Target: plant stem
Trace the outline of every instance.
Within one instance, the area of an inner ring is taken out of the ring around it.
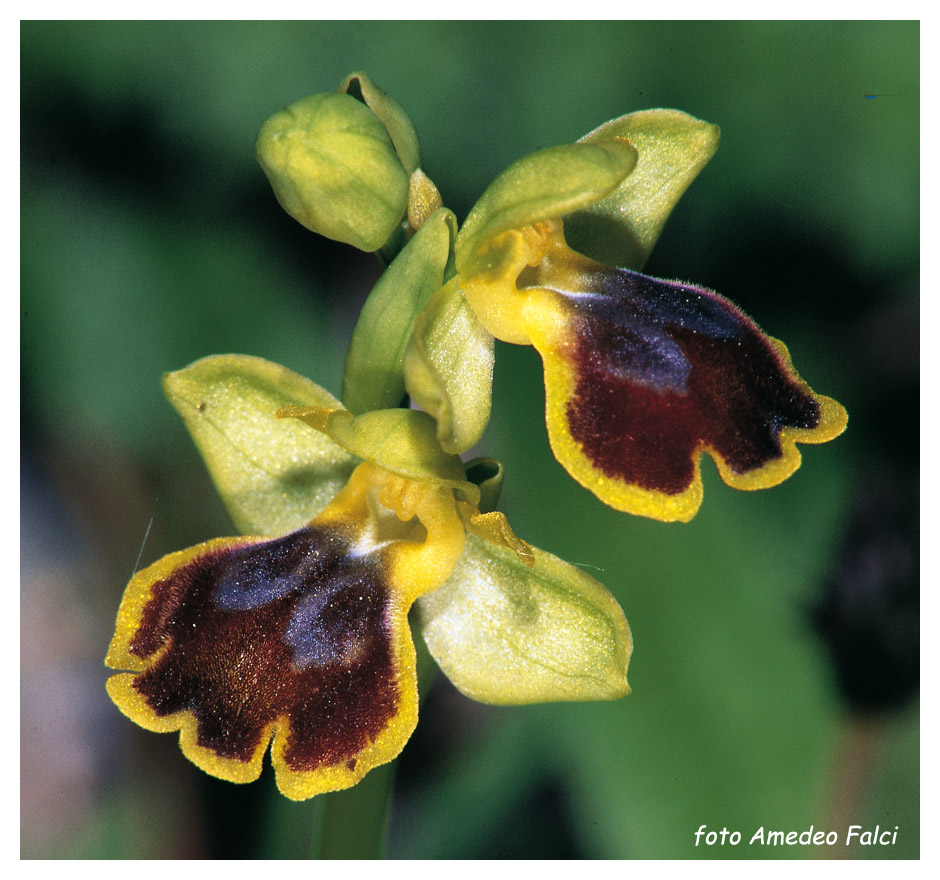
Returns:
[[[392,761],[369,772],[361,782],[349,789],[320,796],[316,799],[321,805],[314,822],[314,841],[312,857],[322,859],[379,859],[384,857],[384,846],[396,762]],[[434,678],[437,668],[427,649],[423,639],[419,636],[415,639],[416,659],[420,699],[425,696]],[[411,620],[412,632],[418,633],[417,621]]]
[[[321,859],[381,859],[384,853],[384,842],[394,771],[394,762],[374,769],[360,782],[352,788],[322,796],[324,801],[313,853],[313,857]]]
[[[832,781],[829,791],[828,817],[823,827],[830,830],[836,829],[844,833],[852,822],[863,822],[866,815],[866,799],[874,768],[881,757],[886,731],[883,717],[851,713],[844,719],[836,747]],[[845,847],[820,846],[819,858],[836,858],[849,857]]]

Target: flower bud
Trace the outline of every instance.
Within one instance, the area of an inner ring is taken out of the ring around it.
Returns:
[[[409,173],[404,169],[385,126],[365,104],[348,94],[330,93],[307,97],[274,114],[262,127],[257,140],[256,155],[271,184],[279,203],[295,219],[310,230],[366,251],[375,251],[382,247],[398,227],[407,207]]]

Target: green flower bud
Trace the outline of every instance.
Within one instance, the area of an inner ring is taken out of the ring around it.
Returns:
[[[256,155],[271,184],[279,203],[295,219],[310,230],[366,251],[375,251],[382,247],[397,229],[407,207],[409,177],[382,122],[364,103],[347,94],[331,93],[307,97],[274,114],[262,127],[256,145]]]

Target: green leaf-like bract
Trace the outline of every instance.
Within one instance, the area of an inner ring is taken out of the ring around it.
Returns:
[[[451,453],[462,453],[480,440],[490,418],[494,356],[494,339],[481,323],[467,301],[457,282],[455,278],[436,293],[415,323],[414,332],[404,358],[405,383],[411,397],[438,422],[437,436],[442,448]]]
[[[384,126],[403,166],[410,176],[421,164],[420,150],[416,131],[410,118],[401,106],[387,93],[379,87],[363,72],[356,72],[347,76],[336,90],[360,99],[374,113]]]

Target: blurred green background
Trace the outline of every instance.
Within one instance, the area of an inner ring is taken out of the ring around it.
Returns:
[[[700,858],[911,858],[919,856],[917,569],[919,193],[919,28],[917,23],[680,22],[136,23],[29,22],[21,24],[22,156],[22,682],[21,831],[23,857],[297,857],[309,851],[323,799],[296,805],[277,796],[269,769],[250,787],[207,778],[180,755],[173,736],[143,732],[121,716],[105,696],[103,659],[122,589],[138,565],[232,529],[182,425],[160,393],[160,375],[210,353],[239,352],[277,360],[338,393],[344,348],[360,305],[379,271],[372,257],[309,234],[280,211],[253,156],[254,135],[270,113],[306,94],[332,90],[349,71],[363,69],[407,109],[420,134],[425,169],[461,219],[495,174],[528,151],[575,139],[609,118],[644,107],[676,107],[722,126],[722,148],[676,209],[648,265],[650,274],[696,282],[724,293],[788,346],[805,380],[849,409],[849,432],[824,447],[803,447],[805,465],[790,481],[770,492],[740,493],[723,486],[708,462],[703,510],[690,525],[666,525],[618,515],[574,484],[551,457],[544,432],[540,367],[533,350],[499,345],[494,416],[480,451],[504,459],[508,472],[502,505],[520,536],[586,568],[616,593],[634,630],[633,695],[619,702],[498,709],[471,703],[438,677],[398,767],[386,850],[391,857]],[[756,830],[837,830],[899,826],[894,847],[748,847]],[[694,847],[699,826],[741,831],[742,845]]]

